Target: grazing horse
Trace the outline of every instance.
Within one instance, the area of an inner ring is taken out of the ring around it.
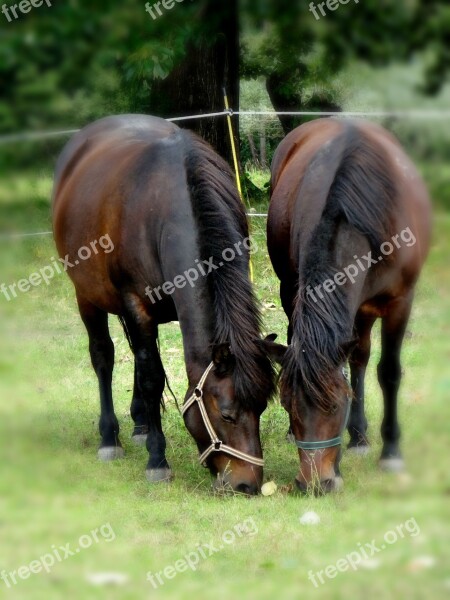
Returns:
[[[289,413],[291,429],[298,448],[301,467],[295,482],[301,490],[330,491],[342,485],[339,468],[343,431],[348,426],[351,449],[362,454],[368,449],[367,428],[364,407],[364,378],[370,355],[371,331],[376,319],[382,318],[382,352],[377,376],[384,396],[384,415],[381,428],[383,444],[380,466],[387,470],[397,470],[403,466],[399,446],[400,433],[397,416],[397,399],[401,375],[400,352],[413,301],[414,288],[429,248],[431,227],[431,208],[425,185],[397,141],[380,126],[360,120],[320,119],[297,128],[282,141],[275,154],[272,166],[272,192],[268,222],[268,247],[273,266],[279,278],[282,304],[289,321],[288,348],[266,339],[266,350],[281,363],[281,396],[283,405]],[[352,394],[343,371],[348,360],[350,365]]]
[[[201,138],[164,120],[150,116],[126,115],[104,118],[82,129],[65,147],[56,166],[53,202],[54,235],[59,254],[68,262],[82,320],[87,330],[92,364],[99,381],[101,412],[99,427],[101,438],[99,459],[109,460],[123,456],[111,390],[115,349],[108,330],[108,312],[119,316],[134,355],[135,369],[131,414],[134,423],[133,440],[145,444],[150,455],[146,472],[149,482],[168,480],[173,475],[166,459],[166,442],[161,423],[160,406],[166,379],[158,348],[158,325],[179,320],[189,385],[183,410],[184,422],[198,445],[202,462],[220,482],[246,494],[258,493],[262,480],[262,453],[259,434],[259,419],[275,386],[271,364],[260,345],[260,319],[248,274],[251,245],[245,213],[228,166]],[[114,251],[102,252],[97,243],[106,237]],[[73,260],[87,255],[86,249],[92,249],[89,260]]]

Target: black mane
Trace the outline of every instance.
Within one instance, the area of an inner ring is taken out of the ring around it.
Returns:
[[[272,365],[257,342],[260,337],[261,318],[249,278],[249,252],[241,245],[243,254],[228,262],[223,261],[222,252],[247,238],[249,234],[246,214],[236,188],[234,177],[227,163],[215,153],[209,145],[192,133],[182,130],[186,151],[186,168],[194,215],[197,224],[200,250],[204,257],[213,257],[215,266],[224,263],[220,268],[212,272],[208,277],[215,313],[214,344],[228,343],[235,358],[234,380],[236,395],[241,405],[252,408],[274,392],[274,377]]]
[[[348,306],[348,299],[344,288],[337,286],[333,293],[324,293],[322,298],[316,295],[317,303],[306,294],[307,286],[313,288],[335,275],[336,269],[333,263],[333,248],[339,224],[345,221],[366,237],[372,249],[378,252],[381,244],[393,236],[391,215],[397,193],[394,182],[387,169],[387,161],[382,151],[377,148],[353,125],[348,125],[344,133],[331,144],[331,152],[335,163],[327,166],[335,171],[334,180],[327,193],[325,208],[319,222],[312,234],[306,257],[300,263],[298,290],[293,316],[293,338],[286,355],[281,384],[302,388],[309,402],[326,412],[342,401],[343,378],[336,379],[336,369],[346,358],[345,345],[350,342],[353,325]],[[304,185],[300,191],[300,202],[314,202],[314,198],[308,197],[308,186]],[[302,222],[295,221],[297,236],[310,234],[301,230]],[[317,155],[312,162],[323,159]]]

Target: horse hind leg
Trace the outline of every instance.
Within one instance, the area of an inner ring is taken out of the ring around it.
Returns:
[[[380,461],[380,468],[386,471],[395,472],[403,470],[404,464],[399,448],[400,430],[398,422],[397,408],[398,394],[402,375],[400,358],[402,345],[411,310],[413,293],[409,297],[397,300],[387,315],[382,320],[382,351],[381,358],[378,368],[378,379],[383,392],[384,404],[384,416],[382,421],[381,430],[383,445]]]
[[[125,320],[126,326],[135,358],[135,384],[131,409],[132,417],[135,423],[133,434],[134,441],[142,444],[145,438],[146,447],[149,453],[149,459],[146,470],[146,475],[149,482],[154,483],[162,481],[170,481],[172,477],[172,472],[165,456],[166,442],[162,428],[161,415],[161,400],[165,385],[165,374],[157,346],[157,328],[150,319],[143,324],[142,316],[137,320],[131,315],[126,315]]]
[[[134,423],[134,427],[132,435],[132,440],[136,446],[146,446],[147,437],[149,430],[149,415],[146,404],[143,399],[139,384],[139,378],[136,361],[135,360],[134,375],[134,384],[133,395],[130,412]]]
[[[108,314],[81,298],[77,297],[80,314],[86,328],[89,338],[89,348],[92,365],[97,376],[99,384],[101,414],[99,421],[99,427],[101,442],[98,452],[98,458],[104,462],[124,457],[124,451],[119,439],[119,424],[114,411],[112,392],[112,377],[114,365],[114,345],[110,336],[108,325]]]
[[[349,359],[353,397],[348,428],[350,438],[348,449],[353,453],[362,455],[367,454],[369,448],[369,444],[367,436],[367,420],[365,414],[365,381],[366,369],[370,358],[371,346],[371,333],[376,317],[368,317],[358,314],[355,320],[355,332],[358,337],[358,345],[353,351]]]

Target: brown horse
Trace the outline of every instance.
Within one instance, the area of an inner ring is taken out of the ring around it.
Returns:
[[[378,379],[384,395],[384,416],[381,428],[383,443],[380,465],[387,470],[401,469],[402,465],[399,443],[400,434],[397,416],[397,398],[401,376],[400,352],[413,301],[414,288],[429,248],[431,225],[431,207],[424,183],[396,140],[382,128],[368,122],[333,119],[319,119],[296,129],[283,140],[276,152],[272,167],[272,194],[268,223],[268,247],[274,268],[281,282],[280,290],[283,307],[289,320],[288,348],[267,340],[264,345],[282,365],[281,382],[282,403],[290,415],[291,430],[298,446],[301,466],[296,482],[301,490],[329,491],[341,485],[339,470],[341,439],[348,422],[349,447],[362,454],[368,449],[367,426],[364,409],[364,377],[370,354],[371,330],[377,317],[382,319],[382,354],[378,369]],[[353,402],[342,370],[349,360]]]
[[[112,395],[114,348],[108,329],[108,312],[119,316],[135,357],[135,374],[131,413],[134,423],[133,439],[138,443],[145,440],[149,455],[147,478],[152,482],[170,479],[172,474],[165,455],[166,443],[161,424],[160,405],[166,379],[157,344],[158,325],[176,320],[180,323],[189,386],[183,411],[185,422],[201,453],[201,460],[220,481],[243,493],[256,494],[262,482],[262,453],[259,435],[259,418],[274,387],[272,366],[258,343],[260,335],[259,315],[248,276],[250,243],[246,217],[228,165],[199,137],[159,118],[127,115],[106,118],[89,125],[73,137],[61,154],[56,168],[53,210],[54,234],[59,253],[67,262],[69,274],[75,286],[79,310],[89,336],[91,360],[99,381],[101,409],[99,458],[109,460],[123,455]],[[111,251],[101,251],[107,238]]]

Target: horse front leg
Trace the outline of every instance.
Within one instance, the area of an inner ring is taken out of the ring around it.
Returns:
[[[367,436],[367,420],[365,414],[365,381],[366,369],[370,358],[371,348],[371,333],[376,317],[363,315],[358,313],[355,320],[355,332],[358,337],[358,344],[350,356],[349,361],[351,373],[351,383],[353,394],[348,429],[350,436],[350,441],[348,445],[348,449],[357,454],[365,454],[368,452],[369,444]]]
[[[162,429],[161,414],[161,402],[165,384],[165,374],[157,345],[157,325],[150,319],[144,322],[141,315],[139,321],[129,314],[125,319],[135,358],[135,386],[131,410],[132,416],[135,423],[133,437],[139,436],[136,442],[141,443],[145,440],[146,446],[149,453],[149,458],[146,470],[146,475],[149,482],[169,481],[172,477],[172,472],[165,456],[166,448],[166,440]]]

